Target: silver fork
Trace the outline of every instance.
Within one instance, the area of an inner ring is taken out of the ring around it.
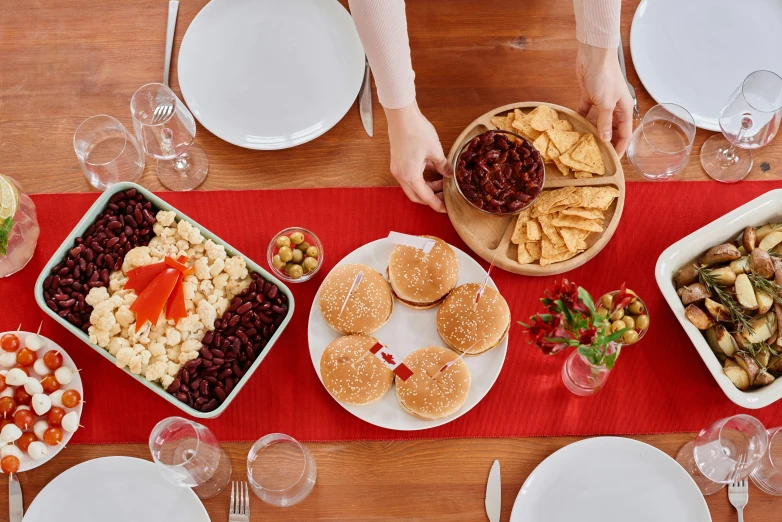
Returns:
[[[232,481],[231,496],[229,512],[229,522],[249,522],[250,518],[250,503],[249,490],[247,482],[238,481]]]
[[[168,87],[169,83],[169,75],[171,58],[179,1],[177,0],[171,0],[169,3],[168,20],[167,27],[163,85]],[[170,117],[173,112],[174,108],[172,104],[164,104],[157,106],[153,112],[152,124],[156,124],[166,120]]]
[[[738,522],[743,522],[743,510],[748,502],[748,482],[746,478],[739,480],[740,473],[746,462],[746,456],[742,455],[737,462],[734,472],[732,482],[728,487],[728,498],[733,507],[737,510],[738,516]]]

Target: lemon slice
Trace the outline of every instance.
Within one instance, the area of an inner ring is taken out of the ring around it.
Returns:
[[[19,200],[19,193],[14,184],[4,176],[0,174],[0,222],[4,221],[9,217],[13,217],[17,211]]]

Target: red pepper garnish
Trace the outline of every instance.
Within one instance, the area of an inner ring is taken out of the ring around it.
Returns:
[[[185,273],[179,273],[178,281],[173,292],[169,298],[166,307],[166,318],[174,320],[175,324],[188,316],[183,289],[182,281],[185,276]]]
[[[164,262],[148,265],[131,270],[128,274],[129,278],[124,288],[135,290],[138,296],[129,309],[137,313],[136,332],[140,331],[147,321],[156,324],[158,319],[165,308],[167,320],[173,320],[177,323],[182,319],[188,317],[182,284],[184,277],[194,272],[194,268],[185,265],[187,260],[186,256],[181,256],[176,260],[171,257],[166,257]]]
[[[184,276],[191,275],[194,271],[194,267],[189,267],[184,264],[187,259],[185,256],[180,256],[176,261],[171,257],[165,257],[165,264],[180,271]]]
[[[167,267],[165,261],[139,267],[128,272],[128,280],[126,283],[124,288],[133,290],[140,295],[154,279],[164,271]]]

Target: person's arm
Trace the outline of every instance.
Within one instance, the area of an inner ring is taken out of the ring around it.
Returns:
[[[620,33],[620,22],[621,0],[574,0],[574,6],[576,21],[576,34],[578,42],[595,47],[606,49],[616,49],[619,43]]]
[[[425,204],[440,212],[445,212],[442,191],[442,180],[431,182],[425,180],[422,173],[427,169],[433,169],[443,175],[449,175],[450,171],[435,129],[419,110],[417,103],[407,30],[404,0],[349,0],[350,9],[367,56],[377,88],[379,100],[386,114],[391,152],[390,170],[408,197],[415,202]]]

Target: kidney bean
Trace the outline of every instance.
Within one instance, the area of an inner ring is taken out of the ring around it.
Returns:
[[[202,339],[202,344],[207,345],[211,344],[212,341],[215,335],[213,331],[210,331],[206,333]]]
[[[224,369],[218,373],[217,378],[223,380],[225,379],[233,373],[231,369],[229,368],[225,368],[227,369]]]
[[[253,305],[251,302],[246,302],[236,309],[236,313],[239,315],[243,315],[252,309]]]
[[[57,312],[58,310],[57,306],[53,300],[50,299],[46,301],[47,306],[52,310],[52,311]]]
[[[225,390],[220,387],[213,387],[212,392],[213,396],[217,399],[217,401],[221,403],[224,402],[227,396]]]

